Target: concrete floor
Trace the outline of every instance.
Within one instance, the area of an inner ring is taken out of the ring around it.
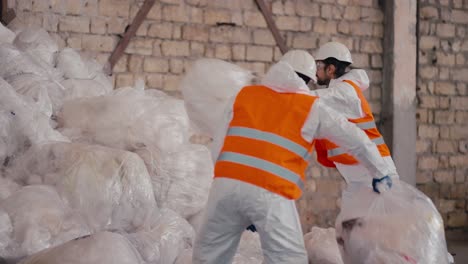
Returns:
[[[451,254],[455,254],[454,258],[455,260],[455,264],[468,264],[468,239],[464,241],[462,240],[450,240],[446,243],[448,244],[448,249]]]
[[[446,234],[448,249],[448,250],[451,254],[455,254],[454,256],[455,264],[468,264],[468,230],[455,232],[447,231]]]

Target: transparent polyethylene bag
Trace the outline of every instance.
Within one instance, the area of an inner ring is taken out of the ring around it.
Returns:
[[[200,59],[195,62],[192,67],[183,78],[180,85],[188,115],[195,126],[199,129],[201,133],[211,137],[215,134],[216,128],[219,126],[226,108],[231,98],[235,96],[241,88],[251,83],[252,75],[250,71],[244,69],[236,65],[217,59]]]
[[[351,194],[342,198],[342,210],[339,215],[336,222],[337,239],[344,264],[398,263],[407,264],[421,263],[428,264],[448,264],[448,258],[443,221],[435,206],[429,198],[413,187],[401,181],[394,181],[394,186],[389,190],[379,195],[375,193],[368,186],[357,189]]]
[[[108,232],[101,232],[87,236],[77,238],[59,246],[42,251],[20,262],[20,264],[89,264],[93,263],[106,264],[139,264],[143,263],[137,251],[125,237],[119,234]]]
[[[26,153],[15,160],[8,171],[7,176],[18,182],[26,184],[46,184],[55,186],[61,197],[84,217],[93,231],[108,230],[121,230],[130,231],[145,225],[156,205],[149,175],[144,163],[138,155],[130,152],[94,145],[88,145],[72,143],[49,143],[29,149]]]

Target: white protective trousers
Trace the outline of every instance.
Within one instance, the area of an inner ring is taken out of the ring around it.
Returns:
[[[202,225],[194,245],[193,254],[193,264],[230,264],[236,252],[242,234],[249,225],[254,224],[260,237],[264,258],[264,263],[270,264],[281,263],[308,264],[308,259],[304,244],[302,231],[296,207],[295,201],[283,197],[259,187],[233,179],[225,178],[215,178],[210,193]]]

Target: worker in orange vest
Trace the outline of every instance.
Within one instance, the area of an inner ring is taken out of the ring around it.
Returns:
[[[326,89],[318,89],[310,93],[313,95],[319,96],[322,103],[342,114],[346,118],[364,131],[369,138],[377,147],[387,166],[396,172],[396,169],[389,150],[376,126],[372,111],[363,93],[369,86],[369,79],[365,71],[361,69],[354,69],[347,72],[347,68],[353,63],[350,51],[345,45],[337,42],[328,42],[320,47],[315,57],[317,64],[317,84],[326,86]],[[316,141],[317,161],[323,165],[329,167],[336,167],[347,183],[348,187],[345,193],[350,193],[356,191],[360,188],[368,188],[372,183],[373,175],[357,159],[348,153],[340,146],[331,140],[323,139]],[[399,177],[397,174],[390,175],[394,180]]]
[[[387,167],[378,150],[364,132],[334,111],[322,104],[317,97],[311,96],[306,82],[316,79],[316,64],[314,59],[307,51],[294,50],[285,54],[281,60],[270,68],[260,85],[249,86],[242,88],[233,101],[232,107],[226,112],[226,122],[214,139],[212,149],[215,164],[214,179],[202,224],[195,242],[193,253],[193,263],[215,264],[224,263],[231,263],[236,252],[243,230],[253,223],[260,236],[265,263],[284,263],[307,264],[308,260],[304,245],[303,236],[295,202],[301,195],[304,188],[305,174],[310,154],[313,149],[315,138],[327,138],[336,142],[356,157],[374,176],[381,184],[377,186],[378,190],[392,187],[387,175],[395,173]]]

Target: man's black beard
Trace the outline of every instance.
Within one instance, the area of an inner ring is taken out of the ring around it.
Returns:
[[[321,86],[327,86],[327,88],[330,82],[329,78],[328,80],[317,80],[317,84]]]

